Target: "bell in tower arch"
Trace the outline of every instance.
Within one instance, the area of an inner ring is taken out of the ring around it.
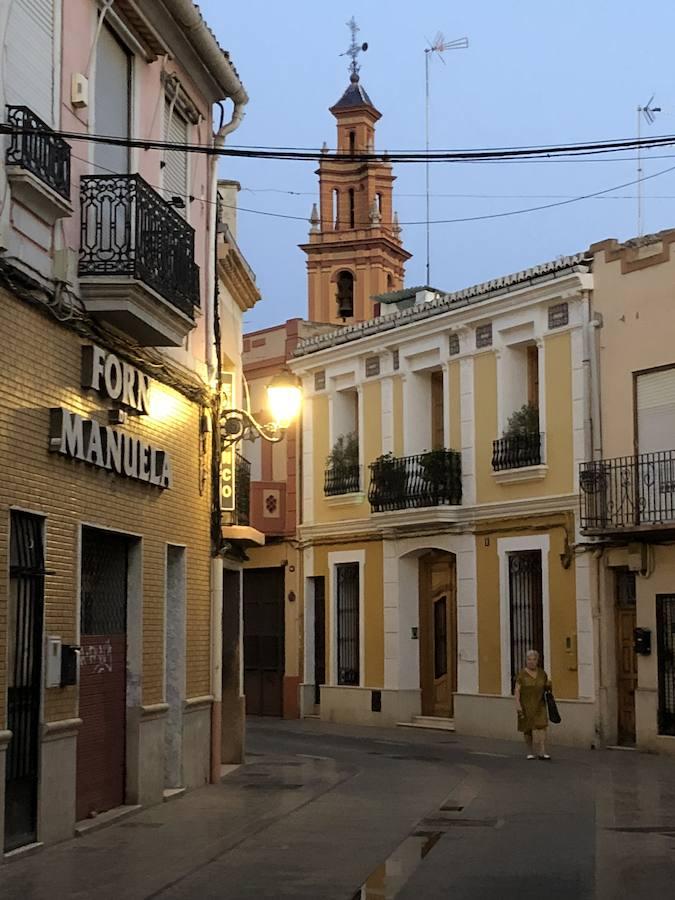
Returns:
[[[354,314],[354,277],[352,273],[346,270],[339,272],[337,279],[337,296],[338,316],[343,319],[351,318]]]

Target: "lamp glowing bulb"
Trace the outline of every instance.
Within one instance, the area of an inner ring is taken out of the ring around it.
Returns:
[[[287,430],[292,421],[296,419],[300,412],[302,400],[302,392],[297,378],[288,373],[280,373],[274,377],[267,387],[267,394],[268,406],[271,413],[273,422],[277,429]]]

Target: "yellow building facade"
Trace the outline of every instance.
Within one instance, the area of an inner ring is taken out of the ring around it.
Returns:
[[[301,711],[329,720],[380,724],[451,719],[460,732],[504,737],[516,735],[512,682],[530,647],[538,650],[554,683],[566,723],[559,739],[589,746],[598,740],[590,563],[578,538],[578,468],[590,449],[589,386],[585,352],[588,330],[589,260],[581,254],[452,294],[416,289],[381,295],[383,315],[350,329],[301,341],[292,367],[304,381],[302,515],[299,534],[303,555],[304,605],[304,679],[301,688]]]
[[[675,529],[675,359],[671,338],[673,317],[672,286],[675,275],[674,229],[622,243],[611,239],[592,246],[594,286],[591,313],[593,332],[588,354],[596,369],[593,384],[594,437],[592,458],[581,470],[581,526],[585,540],[595,542],[594,577],[597,581],[599,622],[600,695],[603,730],[608,741],[666,753],[675,753],[675,553],[672,546]]]

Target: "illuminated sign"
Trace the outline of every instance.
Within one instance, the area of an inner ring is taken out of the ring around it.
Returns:
[[[228,443],[223,446],[221,454],[221,473],[220,477],[221,489],[221,509],[225,512],[235,512],[235,504],[236,477],[235,468],[235,451],[233,443]],[[223,409],[232,409],[234,405],[234,379],[232,373],[222,373],[222,388],[221,401]]]

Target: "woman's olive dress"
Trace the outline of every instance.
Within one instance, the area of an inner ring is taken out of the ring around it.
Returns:
[[[518,714],[518,731],[526,733],[536,730],[541,730],[548,727],[548,716],[544,695],[545,689],[550,689],[551,685],[546,672],[539,667],[534,678],[524,670],[520,670],[516,680],[520,688],[520,701],[524,714]]]

